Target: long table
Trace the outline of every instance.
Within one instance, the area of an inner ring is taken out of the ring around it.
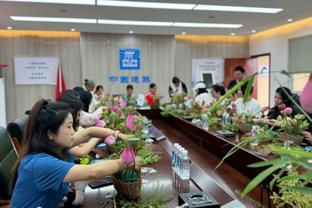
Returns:
[[[224,138],[220,136],[214,131],[208,131],[180,117],[174,115],[170,115],[166,117],[161,116],[161,110],[140,110],[139,112],[144,115],[151,119],[160,119],[173,128],[184,133],[191,140],[215,155],[221,159],[226,155],[226,153],[238,143],[237,138],[233,137],[228,138]],[[238,170],[247,177],[251,179],[260,173],[264,168],[248,168],[247,165],[257,162],[263,161],[268,159],[271,157],[262,155],[257,152],[252,150],[249,147],[239,148],[239,149],[235,154],[228,158],[225,162],[231,165]],[[240,138],[243,135],[239,135]]]

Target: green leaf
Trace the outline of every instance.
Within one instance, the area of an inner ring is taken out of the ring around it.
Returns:
[[[245,92],[243,96],[243,102],[245,103],[247,102],[249,97],[250,97],[250,94],[253,82],[255,78],[255,76],[258,74],[253,74],[247,82],[247,86]]]
[[[278,179],[280,179],[281,176],[285,173],[286,169],[287,168],[283,168],[277,173],[279,174],[274,175],[274,178],[270,181],[269,186],[271,190],[273,189],[273,185],[275,184]]]
[[[236,152],[242,147],[249,143],[249,138],[247,138],[241,141],[241,142],[237,144],[232,148],[229,151],[222,159],[219,163],[215,168],[216,170],[225,160],[225,159],[229,158],[231,156]]]
[[[245,196],[252,190],[256,187],[266,178],[274,172],[279,169],[283,167],[285,165],[283,164],[279,164],[270,167],[263,171],[259,174],[251,181],[249,183],[245,188],[242,194],[244,196]]]
[[[212,105],[208,110],[208,112],[214,112],[219,105],[226,99],[230,96],[234,94],[240,87],[250,80],[253,80],[254,78],[258,73],[255,73],[247,77],[243,80],[238,83],[224,95],[216,102],[212,104]]]
[[[255,168],[267,166],[272,165],[281,164],[281,163],[285,164],[292,161],[288,160],[282,159],[275,159],[277,160],[273,160],[263,161],[259,162],[248,165],[247,167]]]
[[[294,187],[290,186],[280,185],[280,187],[285,189],[288,190],[295,191],[303,193],[312,195],[312,188],[310,187],[298,186]]]

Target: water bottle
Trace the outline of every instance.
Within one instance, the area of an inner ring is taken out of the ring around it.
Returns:
[[[180,176],[182,180],[189,180],[190,178],[190,160],[188,155],[188,151],[187,150],[183,150],[181,156],[181,165]]]
[[[208,130],[209,130],[209,120],[207,115],[206,114],[202,114],[201,118],[202,120],[202,125],[203,129]]]
[[[178,144],[176,143],[174,143],[172,151],[171,159],[172,163],[172,168],[175,168],[176,156],[176,152]]]
[[[180,177],[181,171],[182,160],[182,156],[184,148],[180,146],[179,145],[177,157],[176,171],[178,176]]]

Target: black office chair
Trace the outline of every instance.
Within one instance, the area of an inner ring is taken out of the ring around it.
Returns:
[[[20,116],[13,121],[8,124],[7,126],[7,130],[9,133],[11,137],[13,143],[17,152],[18,152],[22,143],[25,132],[25,128],[27,124],[29,116],[25,114],[21,116]]]
[[[12,171],[15,164],[18,158],[17,154],[14,148],[9,134],[5,128],[0,126],[0,200],[0,207],[4,207],[8,205],[11,195],[10,184],[12,180],[14,175]]]

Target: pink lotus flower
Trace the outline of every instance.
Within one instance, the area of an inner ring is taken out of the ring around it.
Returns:
[[[104,127],[106,124],[104,120],[97,120],[95,126],[98,127]]]
[[[311,92],[312,86],[312,73],[311,73],[307,84],[305,86],[300,96],[300,103],[302,107],[306,112],[311,113],[312,113],[312,96]]]
[[[287,106],[283,103],[276,106],[281,110],[284,110],[286,107]]]
[[[252,135],[252,132],[248,131],[250,132],[246,132],[244,135],[244,136],[249,137],[253,136]]]
[[[116,105],[114,106],[107,106],[107,109],[113,111],[117,113],[119,111],[119,107]]]
[[[134,131],[138,128],[137,127],[134,123],[135,121],[134,117],[130,114],[128,114],[126,121],[126,126],[130,131]]]
[[[111,135],[107,137],[106,137],[104,141],[107,145],[111,145],[115,143],[116,141],[116,137],[112,135]]]
[[[288,115],[290,115],[293,111],[294,110],[290,107],[288,107],[283,110],[285,114],[286,113]]]
[[[127,102],[123,100],[122,100],[120,104],[121,109],[122,108],[125,108],[127,106]]]
[[[123,162],[127,165],[129,165],[135,161],[135,155],[133,149],[129,148],[125,148],[127,149],[124,149],[121,155],[121,157],[120,157]]]

